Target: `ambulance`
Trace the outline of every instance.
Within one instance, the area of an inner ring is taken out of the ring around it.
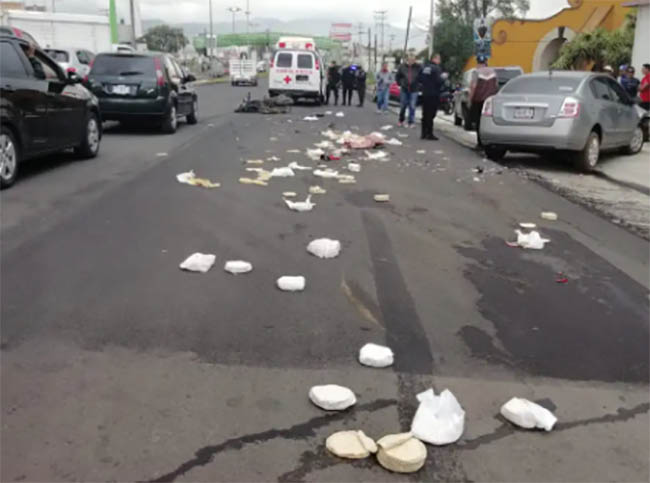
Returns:
[[[276,49],[270,61],[269,78],[269,96],[274,97],[282,93],[296,100],[302,98],[313,99],[319,106],[323,101],[324,65],[321,57],[316,48],[316,44],[312,38],[302,37],[281,37],[276,44]]]

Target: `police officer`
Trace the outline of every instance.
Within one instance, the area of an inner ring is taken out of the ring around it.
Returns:
[[[440,65],[441,59],[440,54],[435,54],[431,59],[422,69],[419,74],[418,79],[422,89],[422,118],[421,139],[434,140],[439,140],[433,133],[434,121],[438,109],[440,98],[442,82]]]
[[[345,106],[346,102],[349,107],[352,101],[352,95],[355,88],[356,80],[356,75],[357,65],[352,64],[342,70],[342,78],[343,94],[342,105]]]
[[[365,98],[366,86],[367,74],[365,70],[364,70],[362,66],[358,66],[356,74],[356,89],[358,94],[359,100],[358,107],[363,107]]]
[[[326,99],[325,104],[329,104],[330,97],[330,93],[333,92],[334,94],[334,105],[338,105],[339,93],[339,85],[341,80],[341,76],[340,69],[337,65],[335,60],[333,60],[328,70],[327,74],[327,78]]]

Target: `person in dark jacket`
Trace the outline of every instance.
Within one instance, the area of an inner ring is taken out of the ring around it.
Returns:
[[[355,86],[356,74],[357,66],[353,64],[345,68],[342,72],[341,81],[342,79],[343,94],[342,105],[351,105],[352,96]]]
[[[438,109],[441,91],[442,82],[440,65],[441,59],[440,54],[435,54],[431,59],[431,61],[424,66],[420,72],[418,79],[422,89],[422,122],[421,139],[439,140],[433,133],[434,121]]]
[[[363,107],[365,98],[367,74],[363,67],[359,66],[356,73],[356,79],[355,86],[358,94],[359,100],[358,107]]]
[[[341,74],[339,66],[336,63],[336,61],[332,61],[327,73],[327,80],[326,97],[325,104],[329,104],[330,97],[330,93],[334,92],[334,105],[338,105],[339,95],[339,85],[341,81]]]
[[[638,94],[640,82],[635,76],[635,70],[633,66],[628,66],[630,67],[626,67],[625,72],[623,72],[619,82],[624,89],[633,101],[636,99]]]
[[[408,123],[409,127],[414,127],[415,115],[418,93],[418,77],[421,69],[419,64],[415,63],[415,56],[411,53],[408,58],[406,63],[400,65],[396,75],[396,81],[400,86],[400,102],[401,106],[400,110],[398,126],[402,127],[405,119],[405,113],[408,106],[409,112]]]

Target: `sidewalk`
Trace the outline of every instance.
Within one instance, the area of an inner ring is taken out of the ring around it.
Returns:
[[[650,144],[645,144],[643,149],[639,154],[632,156],[615,153],[604,153],[594,175],[586,175],[575,171],[571,165],[550,156],[540,156],[528,154],[509,154],[502,164],[519,171],[569,199],[587,206],[603,214],[614,223],[625,226],[647,239],[650,239]],[[454,125],[452,116],[439,113],[435,120],[434,131],[472,150],[477,146],[476,132],[466,132],[463,128]],[[399,107],[391,104],[390,110],[398,115]],[[416,120],[421,120],[421,109],[416,110]]]

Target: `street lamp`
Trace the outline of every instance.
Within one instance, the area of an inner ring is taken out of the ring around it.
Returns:
[[[239,7],[228,7],[230,8],[226,9],[232,13],[232,33],[235,33],[235,15],[236,13],[241,11],[242,9]]]

